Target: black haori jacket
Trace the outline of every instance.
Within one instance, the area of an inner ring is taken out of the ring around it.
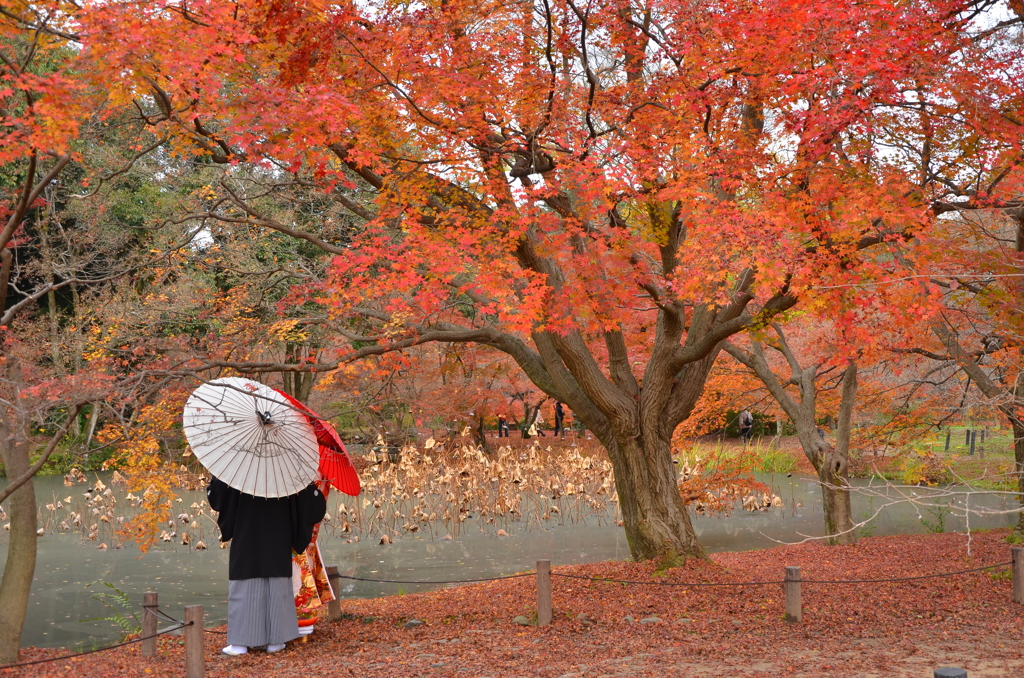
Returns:
[[[310,544],[314,525],[322,520],[326,512],[326,498],[313,483],[296,494],[280,498],[262,498],[243,493],[212,477],[207,493],[210,508],[219,512],[218,523],[221,533],[221,541],[232,541],[229,559],[229,580],[238,580],[292,576],[291,551],[302,552]]]

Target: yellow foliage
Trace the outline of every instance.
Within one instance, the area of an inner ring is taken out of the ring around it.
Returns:
[[[268,333],[280,341],[302,342],[308,339],[310,335],[308,330],[301,327],[302,319],[283,319],[270,326]]]

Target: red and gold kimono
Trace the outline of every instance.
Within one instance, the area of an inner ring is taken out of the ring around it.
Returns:
[[[316,622],[321,608],[337,599],[331,587],[317,542],[317,537],[320,525],[318,522],[314,529],[311,541],[303,553],[293,553],[293,589],[295,593],[296,612],[300,631],[304,636],[312,632],[312,627]],[[329,490],[328,483],[322,481],[317,483],[325,495]]]

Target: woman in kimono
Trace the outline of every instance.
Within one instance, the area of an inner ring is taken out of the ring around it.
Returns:
[[[320,524],[318,523],[313,530],[311,541],[304,552],[293,552],[293,588],[299,634],[303,636],[312,634],[322,607],[335,600],[336,596],[329,581],[317,541],[318,532]],[[330,484],[328,480],[321,479],[316,485],[327,499],[330,489]]]
[[[280,498],[265,498],[244,494],[214,477],[206,491],[210,508],[219,512],[218,519],[222,541],[231,541],[229,560],[228,644],[222,651],[230,655],[244,655],[250,647],[265,647],[268,652],[276,652],[285,648],[285,643],[299,636],[292,582],[292,551],[303,552],[310,543],[314,526],[322,520],[326,511],[326,500],[321,491],[313,484],[296,494]]]

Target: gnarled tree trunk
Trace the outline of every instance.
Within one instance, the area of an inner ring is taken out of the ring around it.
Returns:
[[[828,487],[833,494],[833,505],[830,513],[826,512],[826,516],[832,515],[833,521],[831,527],[826,520],[826,533],[834,536],[831,543],[844,544],[853,544],[856,540],[852,511],[850,486],[848,474],[849,468],[849,451],[852,428],[852,420],[858,384],[858,368],[856,362],[850,362],[843,377],[843,386],[838,421],[836,447],[825,458],[825,463],[819,473],[823,488]],[[825,476],[821,477],[824,469]]]
[[[848,457],[846,453],[839,450],[839,444],[834,448],[819,434],[813,418],[804,417],[806,423],[797,425],[798,436],[805,454],[817,473],[822,497],[826,543],[833,545],[840,544],[852,544],[856,541],[848,476]]]
[[[700,544],[693,529],[689,513],[681,498],[668,441],[639,438],[617,439],[607,447],[614,470],[615,481],[626,534],[631,553],[636,560],[660,558],[664,566],[673,566],[683,557],[706,557],[706,553]]]

